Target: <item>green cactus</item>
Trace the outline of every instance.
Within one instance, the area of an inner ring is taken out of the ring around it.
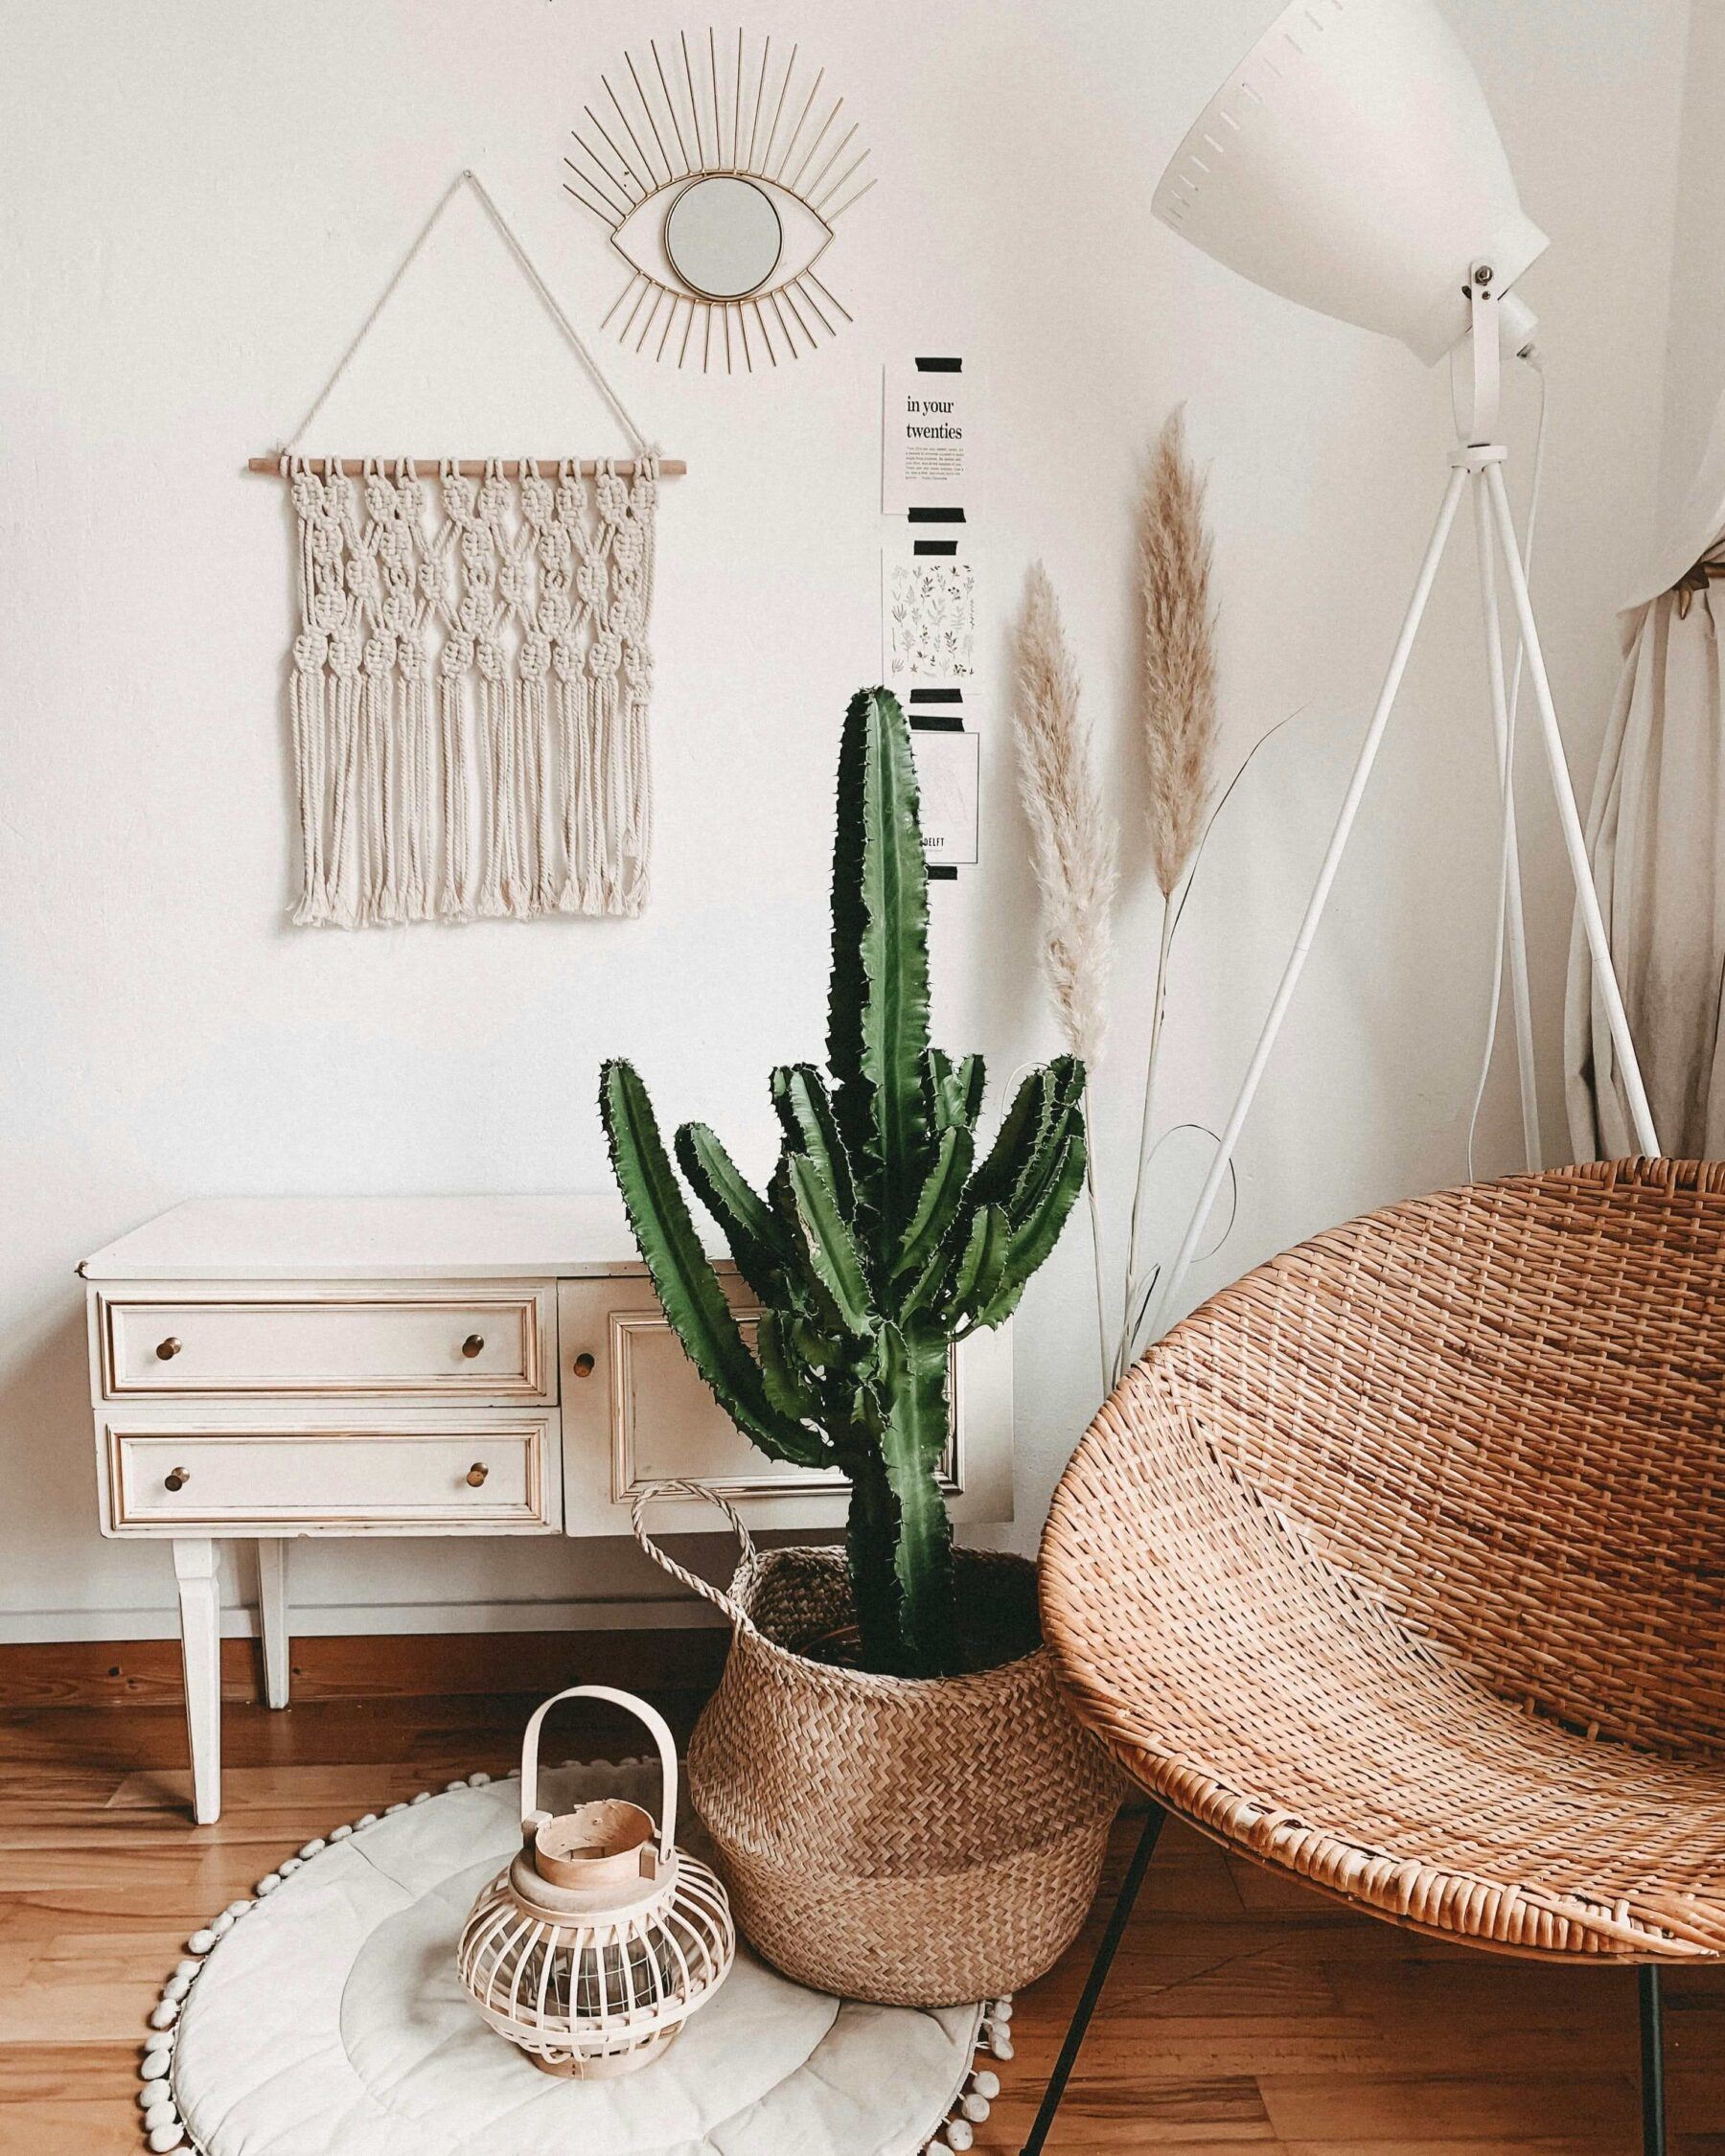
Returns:
[[[879,689],[858,693],[848,708],[839,764],[827,1076],[809,1064],[774,1071],[770,1094],[784,1135],[780,1159],[765,1195],[746,1181],[714,1132],[698,1122],[678,1130],[674,1149],[685,1180],[723,1231],[743,1279],[763,1307],[751,1352],[708,1261],[640,1079],[626,1061],[605,1064],[600,1104],[617,1182],[660,1302],[691,1360],[729,1417],[770,1457],[842,1471],[852,1484],[846,1549],[866,1667],[884,1673],[937,1677],[959,1666],[951,1529],[936,1472],[950,1429],[950,1345],[1006,1319],[1056,1240],[1084,1180],[1083,1067],[1063,1056],[1024,1080],[986,1156],[977,1157],[985,1071],[979,1056],[954,1061],[930,1045],[927,883],[909,730],[895,699]]]

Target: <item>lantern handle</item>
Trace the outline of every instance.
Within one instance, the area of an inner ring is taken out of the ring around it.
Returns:
[[[647,1701],[622,1689],[597,1685],[585,1685],[569,1687],[545,1700],[532,1714],[524,1732],[521,1759],[521,1807],[523,1839],[531,1843],[539,1827],[552,1816],[538,1805],[539,1745],[541,1725],[551,1709],[564,1701],[583,1697],[607,1701],[625,1709],[645,1724],[656,1741],[661,1773],[663,1796],[658,1836],[661,1857],[668,1862],[674,1850],[678,1784],[676,1749],[672,1732],[663,1717]]]

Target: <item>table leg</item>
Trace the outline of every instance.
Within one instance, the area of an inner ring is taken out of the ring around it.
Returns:
[[[175,1538],[172,1547],[178,1591],[195,1818],[198,1824],[216,1822],[220,1812],[220,1682],[219,1654],[220,1610],[216,1544],[209,1538]]]
[[[289,1694],[289,1630],[287,1581],[288,1542],[286,1538],[263,1538],[257,1542],[260,1626],[262,1639],[265,1699],[270,1709],[287,1708]]]

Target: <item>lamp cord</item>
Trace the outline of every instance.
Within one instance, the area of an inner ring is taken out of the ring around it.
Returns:
[[[1518,703],[1526,654],[1525,644],[1518,634],[1508,698],[1503,761],[1502,813],[1492,980],[1484,1048],[1470,1112],[1467,1135],[1467,1180],[1477,1181],[1475,1158],[1477,1132],[1494,1055],[1502,998],[1506,956],[1510,839],[1513,815],[1513,778]],[[1536,355],[1530,352],[1525,356],[1538,381],[1538,405],[1528,512],[1522,546],[1524,571],[1530,589],[1545,461],[1548,405],[1548,379]]]

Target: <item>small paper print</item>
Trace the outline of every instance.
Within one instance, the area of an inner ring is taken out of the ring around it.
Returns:
[[[913,730],[912,743],[921,799],[921,821],[925,858],[929,862],[957,866],[977,864],[979,848],[979,738],[977,734],[955,730]]]
[[[968,562],[947,559],[889,563],[886,595],[886,670],[889,677],[942,681],[965,679],[973,676],[976,634],[976,588],[974,569]]]
[[[882,513],[900,516],[917,506],[959,504],[975,510],[979,494],[975,435],[982,390],[976,376],[964,373],[961,359],[943,359],[886,367],[883,376],[883,439]]]

